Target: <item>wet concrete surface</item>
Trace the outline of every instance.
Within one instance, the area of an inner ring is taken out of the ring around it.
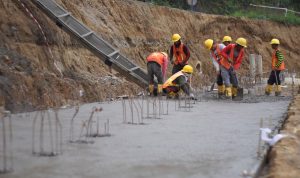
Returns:
[[[59,114],[63,127],[63,154],[55,157],[40,157],[32,155],[32,123],[35,113],[28,113],[13,115],[14,145],[14,172],[0,177],[9,178],[26,177],[30,178],[47,177],[84,177],[88,178],[99,177],[111,178],[120,177],[136,178],[140,177],[175,178],[187,177],[202,178],[222,178],[226,177],[235,178],[241,177],[242,171],[251,167],[256,160],[256,155],[260,118],[271,118],[272,126],[276,125],[286,111],[289,103],[289,97],[279,99],[270,97],[259,102],[236,102],[230,101],[204,100],[193,105],[191,112],[175,111],[174,100],[169,102],[169,115],[163,115],[161,119],[144,119],[144,125],[123,124],[122,102],[118,101],[110,103],[94,103],[81,106],[78,114],[75,119],[74,128],[74,137],[78,138],[84,120],[88,120],[93,106],[102,107],[103,111],[94,115],[100,122],[100,130],[103,131],[103,123],[110,119],[110,137],[104,137],[92,138],[94,144],[87,144],[69,143],[70,120],[74,112],[74,108],[61,110]],[[128,108],[126,117],[130,118],[130,112]],[[270,122],[266,121],[268,127]],[[49,142],[46,138],[45,144]],[[45,150],[49,149],[45,145]]]

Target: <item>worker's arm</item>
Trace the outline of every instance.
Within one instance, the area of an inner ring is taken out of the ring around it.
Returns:
[[[184,65],[189,59],[190,57],[190,52],[187,46],[185,45],[183,45],[183,52],[185,53],[186,57],[186,58],[183,62]]]
[[[169,55],[171,64],[175,63],[173,61],[173,46],[171,46],[170,49]]]
[[[217,62],[213,55],[214,54],[210,53],[210,57],[216,70],[216,71],[220,71],[218,61]]]
[[[281,51],[277,50],[275,56],[276,54],[276,58],[278,59],[277,65],[276,63],[275,66],[277,68],[279,68],[279,67],[282,63],[284,60],[284,59],[283,55]]]
[[[221,52],[221,54],[225,59],[229,59],[229,55],[227,54],[230,54],[230,51],[232,47],[232,45],[230,45],[226,46]]]
[[[237,70],[239,69],[243,59],[244,55],[244,50],[241,50],[240,53],[233,66],[234,69]]]

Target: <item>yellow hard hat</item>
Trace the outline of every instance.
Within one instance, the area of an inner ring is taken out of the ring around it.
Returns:
[[[172,38],[172,42],[176,42],[180,40],[181,38],[182,37],[178,34],[173,34]]]
[[[181,71],[187,73],[191,73],[189,74],[193,73],[193,67],[189,65],[185,65]]]
[[[213,40],[212,39],[208,39],[206,40],[205,40],[204,44],[207,49],[210,50],[212,48],[213,44]]]
[[[238,38],[236,41],[236,43],[246,48],[247,46],[247,42],[245,38]]]
[[[277,39],[272,39],[270,43],[271,44],[280,44],[280,41]]]
[[[165,52],[161,52],[164,56],[168,58],[168,54]]]
[[[224,36],[223,39],[222,43],[223,42],[231,42],[232,40],[233,39],[229,36]]]

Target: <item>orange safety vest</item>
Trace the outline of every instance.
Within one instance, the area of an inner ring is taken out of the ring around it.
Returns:
[[[147,62],[155,62],[159,64],[161,67],[164,61],[165,56],[163,54],[159,52],[153,52],[155,53],[151,53],[147,58]]]
[[[180,76],[184,75],[182,71],[180,71],[174,74],[163,84],[163,88],[166,88],[170,86],[176,86],[176,85],[173,81],[175,80]]]
[[[234,51],[236,44],[231,44],[230,43],[231,47],[229,55],[229,58],[233,60],[231,64],[228,60],[229,59],[223,56],[221,57],[220,64],[227,69],[228,69],[233,65],[234,65],[239,62],[241,62],[240,58],[241,58],[244,52],[242,51],[245,49],[241,49],[237,58],[234,58]],[[223,49],[224,50],[226,47]]]
[[[186,60],[186,54],[184,52],[183,48],[184,44],[182,42],[179,47],[180,48],[176,48],[174,44],[173,47],[173,56],[177,57],[176,58],[176,60],[174,62],[175,65],[181,64],[182,62]],[[187,60],[186,63],[184,64],[187,64]]]
[[[283,60],[281,64],[278,68],[276,68],[276,64],[278,63],[278,58],[276,56],[276,52],[279,50],[277,49],[275,50],[274,51],[272,55],[272,69],[275,70],[275,69],[278,70],[284,70],[285,69],[285,65]]]
[[[222,56],[221,55],[221,51],[219,45],[218,43],[216,49],[218,57],[215,55],[214,51],[211,51],[211,54],[217,63],[218,62],[220,65],[220,61]],[[219,60],[218,58],[219,56]]]

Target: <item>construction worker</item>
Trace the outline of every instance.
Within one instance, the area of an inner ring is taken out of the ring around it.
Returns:
[[[224,36],[222,42],[225,46],[229,46],[227,45],[231,44],[232,40],[233,39],[229,36]]]
[[[156,76],[158,84],[157,87],[157,93],[162,93],[162,84],[163,84],[166,73],[166,71],[168,63],[168,57],[167,53],[163,52],[153,52],[146,58],[147,62],[147,68],[149,80],[149,89],[150,95],[153,94],[154,90],[154,76]]]
[[[285,69],[284,58],[283,54],[282,53],[279,49],[279,47],[280,41],[277,39],[272,39],[270,43],[273,50],[274,50],[272,54],[272,70],[269,77],[265,91],[266,96],[267,95],[270,95],[272,91],[273,85],[274,83],[275,85],[275,96],[279,96],[281,93],[281,83],[279,75],[281,71]]]
[[[221,52],[225,47],[225,45],[221,43],[219,44],[218,44],[211,39],[206,39],[208,40],[205,40],[204,44],[207,49],[210,50],[210,57],[212,61],[215,68],[217,77],[218,93],[219,97],[221,97],[223,96],[225,91],[225,87],[223,83],[223,81],[220,70],[220,66],[219,66],[221,58]],[[213,89],[213,86],[212,87]]]
[[[230,44],[223,49],[221,53],[222,56],[220,62],[220,66],[221,74],[225,84],[225,96],[229,98],[233,97],[233,99],[237,96],[238,88],[238,81],[237,79],[236,72],[234,71],[238,70],[242,62],[244,55],[244,50],[247,46],[247,42],[245,38],[238,38],[234,44]]]
[[[174,34],[172,37],[172,42],[175,43],[171,46],[170,51],[170,60],[173,65],[172,74],[178,73],[177,72],[182,70],[185,65],[187,64],[190,57],[190,52],[186,45],[183,44],[180,39],[181,39],[181,36],[178,34]],[[173,61],[173,55],[175,59]]]
[[[192,92],[191,93],[191,88],[190,84],[191,76],[193,72],[193,67],[189,65],[185,65],[182,70],[172,75],[163,85],[163,91],[169,95],[167,96],[178,96],[178,92],[181,90],[188,96],[194,99],[194,96]]]

